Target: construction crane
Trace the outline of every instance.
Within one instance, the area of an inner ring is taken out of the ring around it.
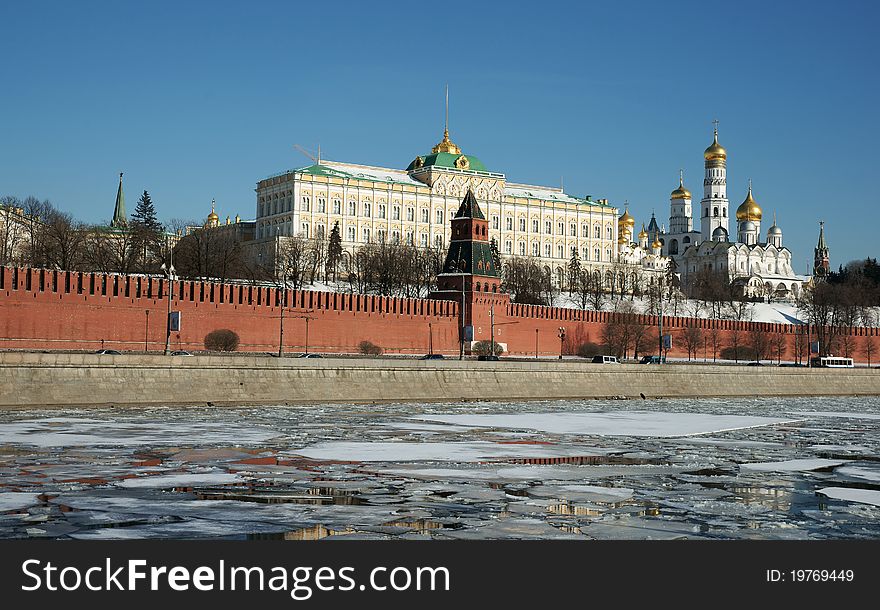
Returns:
[[[293,147],[298,151],[312,160],[316,165],[320,165],[321,158],[321,154],[320,143],[318,146],[316,155],[307,149],[303,147],[298,144],[294,144]]]

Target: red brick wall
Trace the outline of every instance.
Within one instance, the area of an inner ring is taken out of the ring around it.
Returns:
[[[167,305],[167,281],[153,278],[0,267],[0,349],[114,349],[159,351],[164,348]],[[458,353],[458,302],[450,301],[357,295],[310,291],[293,291],[288,294],[289,308],[285,310],[285,349],[291,353],[305,350],[305,320],[296,316],[309,316],[309,350],[329,352],[356,352],[359,342],[368,340],[382,347],[387,353],[427,354],[430,334],[435,352]],[[242,351],[277,352],[279,339],[280,291],[274,288],[202,282],[175,281],[173,308],[182,312],[182,332],[172,334],[171,349],[202,350],[204,336],[213,329],[230,328],[240,335]],[[602,328],[613,313],[512,304],[504,294],[471,293],[467,317],[474,324],[474,340],[490,339],[490,307],[494,305],[496,341],[507,344],[510,355],[534,355],[537,340],[539,355],[559,355],[558,327],[564,326],[569,339],[566,348],[572,351],[581,340],[601,343]],[[782,333],[790,336],[788,357],[793,356],[795,325],[664,317],[664,332],[672,332],[675,345],[669,356],[687,356],[681,330],[691,324],[722,329],[721,344],[727,346],[734,328],[740,329],[740,344],[746,345],[752,328],[769,334]],[[854,328],[857,361],[862,359],[863,336],[877,337],[878,328]],[[638,316],[641,323],[649,326],[649,345],[656,346],[656,316]],[[713,357],[710,339],[707,356]]]

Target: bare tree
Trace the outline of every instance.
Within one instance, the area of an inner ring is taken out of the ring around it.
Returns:
[[[788,348],[788,339],[786,334],[782,333],[775,333],[770,340],[771,347],[776,356],[777,364],[781,364],[782,357],[786,355]]]
[[[872,336],[866,336],[863,342],[863,346],[862,350],[867,360],[867,364],[870,368],[873,356],[876,354],[877,348],[875,338]]]
[[[687,327],[682,332],[683,339],[688,353],[688,361],[696,357],[699,348],[703,341],[703,329],[697,325],[690,322]]]
[[[755,361],[760,362],[766,357],[771,345],[770,339],[766,331],[756,326],[752,328],[749,334],[749,346],[753,354]]]

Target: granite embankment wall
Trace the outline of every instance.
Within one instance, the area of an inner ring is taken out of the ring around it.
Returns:
[[[102,356],[87,354],[50,354],[0,353],[0,408],[88,405],[206,405],[285,404],[408,401],[515,400],[601,398],[618,396],[656,398],[725,396],[880,395],[880,369],[815,369],[698,365],[601,365],[572,361],[423,361],[419,360],[330,358],[316,359],[281,359],[257,356],[217,356],[171,357],[148,355]]]

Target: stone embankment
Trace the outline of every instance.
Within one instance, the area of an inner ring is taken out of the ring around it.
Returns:
[[[181,356],[135,355],[113,356],[82,354],[8,352],[0,354],[0,408],[31,408],[68,406],[183,405],[217,405],[279,404],[426,401],[538,400],[545,399],[719,397],[835,395],[880,395],[880,369],[826,369],[668,364],[664,365],[602,365],[576,361],[484,361],[328,358],[274,358],[262,356]]]

